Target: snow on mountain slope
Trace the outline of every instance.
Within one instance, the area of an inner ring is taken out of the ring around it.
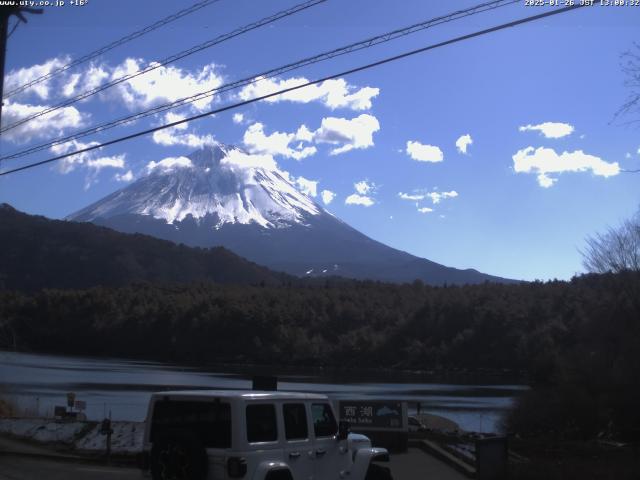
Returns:
[[[151,162],[147,168],[147,175],[130,185],[70,216],[72,220],[89,221],[125,214],[143,215],[163,220],[170,224],[182,221],[190,215],[196,221],[210,215],[216,217],[215,229],[227,224],[247,224],[254,223],[265,228],[278,228],[304,222],[305,215],[319,215],[322,210],[311,198],[297,190],[287,173],[280,171],[269,156],[249,155],[236,147],[220,145],[199,150],[187,157],[168,158],[159,162]]]
[[[128,186],[69,216],[67,220],[86,221],[127,233],[142,233],[190,246],[203,247],[223,246],[243,257],[272,269],[300,276],[338,275],[353,278],[400,282],[408,282],[419,279],[431,284],[453,283],[458,284],[505,280],[470,269],[462,270],[449,267],[400,251],[376,241],[349,226],[319,206],[312,198],[298,190],[287,173],[280,171],[271,156],[249,155],[238,148],[221,144],[199,150],[185,157],[168,158],[148,165],[146,174]]]

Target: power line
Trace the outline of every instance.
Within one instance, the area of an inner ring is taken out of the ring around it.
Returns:
[[[320,62],[394,40],[401,37],[429,28],[473,15],[520,2],[520,0],[494,0],[470,8],[434,18],[357,42],[293,62],[286,65],[246,77],[242,79],[161,105],[77,132],[55,140],[46,142],[12,154],[0,157],[0,161],[22,157],[69,141],[100,132],[137,120],[188,104],[219,94],[254,83],[265,78],[269,78]]]
[[[258,97],[240,102],[216,109],[187,118],[169,123],[95,145],[89,147],[9,170],[4,172],[0,172],[0,176],[6,175],[33,168],[78,154],[87,152],[142,136],[161,130],[240,107],[300,89],[329,80],[345,76],[366,70],[438,48],[527,23],[587,6],[590,4],[578,4],[548,11],[540,14],[527,17],[475,32],[393,56],[371,63],[334,74]]]
[[[18,19],[17,18],[14,25],[7,35],[6,39],[8,40],[12,35],[14,33],[18,26],[18,25],[22,22]]]
[[[8,98],[21,92],[32,86],[42,82],[78,65],[93,59],[103,54],[108,51],[146,34],[209,5],[221,1],[219,0],[204,0],[168,16],[142,29],[132,33],[113,42],[66,64],[46,74],[36,78],[6,93],[2,98]]]
[[[264,18],[219,36],[215,38],[168,57],[159,62],[153,62],[143,69],[131,74],[124,75],[55,105],[23,118],[1,129],[0,134],[26,123],[34,119],[59,109],[71,105],[121,83],[132,79],[166,65],[241,35],[284,18],[295,14],[319,4],[328,0],[308,0],[295,6]]]

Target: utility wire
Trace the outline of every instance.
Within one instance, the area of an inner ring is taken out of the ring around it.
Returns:
[[[0,173],[0,177],[6,175],[33,168],[78,154],[83,153],[132,139],[158,131],[212,115],[220,113],[300,89],[329,80],[353,74],[438,48],[527,23],[587,6],[590,4],[579,4],[571,6],[555,9],[540,14],[527,17],[475,32],[393,56],[374,62],[334,74],[258,97],[219,108],[184,119],[172,122],[85,148],[13,169]]]
[[[161,105],[77,132],[64,137],[58,138],[0,158],[0,161],[22,157],[76,139],[100,132],[137,120],[204,99],[234,89],[254,83],[266,78],[270,78],[313,64],[394,40],[401,37],[429,28],[483,12],[520,2],[520,0],[496,0],[477,5],[473,7],[430,19],[416,24],[389,32],[309,57],[260,73],[208,90]]]
[[[182,17],[192,13],[220,0],[203,0],[187,8],[183,9],[152,24],[117,40],[92,52],[82,56],[46,74],[36,78],[4,94],[3,98],[8,98],[25,90],[30,87],[53,77],[69,69],[93,59],[105,53],[106,52],[168,24]]]
[[[6,38],[8,40],[12,35],[14,33],[18,26],[21,22],[19,19],[16,19],[16,21],[12,28],[8,34]]]
[[[170,56],[158,62],[153,62],[143,69],[131,74],[124,75],[55,105],[23,118],[1,129],[0,134],[26,123],[36,118],[73,104],[119,84],[137,77],[201,51],[207,49],[258,28],[275,22],[283,18],[290,16],[317,5],[328,0],[308,0],[304,2],[287,9],[221,35],[213,39],[190,48]]]

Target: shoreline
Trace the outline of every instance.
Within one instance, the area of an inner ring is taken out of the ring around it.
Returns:
[[[359,374],[371,378],[378,378],[382,375],[396,377],[402,375],[408,378],[420,379],[433,383],[445,382],[449,383],[472,384],[493,379],[497,380],[496,385],[508,384],[528,387],[528,377],[526,372],[500,369],[447,369],[439,367],[416,369],[373,367],[349,367],[333,365],[311,365],[262,364],[247,362],[205,362],[201,363],[185,360],[161,359],[150,357],[142,357],[104,356],[79,353],[67,353],[55,351],[8,350],[0,347],[0,354],[16,354],[65,357],[76,360],[85,359],[129,363],[151,364],[179,369],[207,370],[216,369],[225,369],[233,373],[241,375],[250,375],[248,370],[254,370],[253,375],[263,375],[271,373],[264,371],[271,369],[282,375],[304,375],[310,372],[320,375],[335,376]]]
[[[446,432],[452,432],[465,433],[465,431],[460,428],[459,424],[452,420],[438,415],[432,414],[425,412],[414,416],[430,430],[434,430]]]

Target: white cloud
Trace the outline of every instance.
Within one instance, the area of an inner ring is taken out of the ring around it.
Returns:
[[[147,173],[155,172],[167,173],[172,172],[178,169],[185,168],[193,168],[193,163],[189,158],[182,156],[178,157],[168,157],[164,159],[157,162],[153,161],[149,162],[146,167]]]
[[[625,157],[626,159],[630,159],[632,158],[632,154],[630,152],[626,152]]]
[[[48,79],[39,82],[15,95],[16,99],[34,94],[41,99],[46,100],[58,96],[69,98],[84,92],[90,91],[102,84],[110,76],[105,66],[92,63],[78,72],[78,69],[64,71]],[[43,63],[11,71],[5,79],[5,93],[46,75],[68,63],[70,59],[69,57],[55,57]]]
[[[321,193],[321,197],[323,202],[325,205],[329,205],[334,199],[336,195],[335,193],[329,190],[323,190]]]
[[[399,191],[398,195],[401,199],[405,200],[414,201],[419,201],[424,199],[425,198],[425,194],[421,194],[417,193],[415,194],[411,194],[400,192]]]
[[[84,73],[84,77],[82,83],[82,91],[89,91],[94,89],[101,85],[103,82],[109,78],[109,74],[104,66],[98,66],[91,64],[88,69]]]
[[[427,162],[439,162],[443,161],[443,151],[437,146],[421,144],[419,141],[408,141],[406,147],[406,152],[413,160]]]
[[[191,133],[177,134],[173,128],[166,128],[168,129],[159,130],[153,133],[153,141],[157,144],[165,146],[183,145],[193,148],[201,148],[208,145],[215,145],[218,143],[213,136],[209,134],[201,136]]]
[[[373,133],[377,132],[380,128],[379,122],[374,116],[367,114],[363,114],[350,120],[345,118],[327,117],[322,119],[320,128],[313,133],[313,137],[316,143],[327,143],[333,145],[342,145],[330,151],[331,156],[347,152],[353,149],[364,149],[374,145],[373,138]]]
[[[154,143],[164,146],[169,146],[180,145],[187,146],[191,148],[201,148],[208,145],[215,145],[218,143],[211,134],[201,136],[193,133],[180,133],[188,129],[188,123],[183,123],[178,125],[160,130],[154,132],[152,136]],[[165,116],[165,123],[170,123],[182,120],[187,117],[171,112],[167,112]]]
[[[469,133],[461,136],[456,140],[455,144],[457,148],[458,151],[463,154],[467,154],[467,149],[473,142],[472,138]]]
[[[238,124],[242,124],[244,120],[244,115],[241,113],[234,113],[233,117],[232,118],[234,123]]]
[[[317,101],[332,109],[341,108],[348,108],[354,110],[366,110],[371,108],[371,100],[379,94],[380,89],[368,87],[360,88],[349,85],[344,79],[331,79],[318,84],[311,85],[283,94],[268,98],[264,101],[271,102],[288,101],[302,103]],[[280,90],[293,87],[307,83],[308,79],[300,77],[280,80],[263,78],[245,87],[240,91],[239,95],[242,100],[248,100],[270,94]]]
[[[356,194],[351,194],[345,199],[345,204],[350,205],[359,205],[367,207],[371,206],[375,203],[373,199],[367,196]]]
[[[81,78],[81,74],[77,73],[71,75],[69,79],[65,85],[63,89],[63,96],[67,97],[71,97],[74,93],[77,85]]]
[[[548,188],[552,186],[557,182],[557,179],[556,179],[549,177],[545,174],[539,174],[537,177],[538,182],[540,186],[544,188]]]
[[[8,141],[15,143],[26,143],[34,139],[41,138],[50,138],[62,135],[66,129],[80,126],[88,120],[89,116],[80,112],[78,109],[72,106],[67,106],[35,118],[2,134],[2,139]],[[5,100],[2,111],[2,126],[4,127],[12,124],[24,118],[35,114],[50,107],[46,105],[32,105],[12,102],[8,100]]]
[[[574,127],[570,124],[558,122],[544,122],[543,124],[520,126],[518,130],[522,132],[529,131],[539,131],[547,138],[551,138],[555,139],[570,135],[574,131]]]
[[[445,192],[431,192],[426,194],[425,196],[431,198],[431,199],[434,204],[439,204],[442,199],[453,198],[457,197],[458,195],[457,191],[451,190],[453,191]]]
[[[89,168],[99,171],[105,168],[116,168],[121,169],[125,167],[124,154],[120,155],[107,157],[102,157],[94,159],[89,159],[86,163]]]
[[[313,146],[305,146],[301,143],[294,148],[289,147],[291,142],[308,139],[309,131],[303,124],[296,133],[275,132],[270,135],[264,134],[264,125],[261,123],[254,123],[244,132],[243,143],[251,153],[274,155],[281,155],[288,158],[293,158],[297,160],[301,160],[316,153],[317,149]]]
[[[366,180],[363,180],[358,182],[354,183],[354,187],[357,192],[361,195],[365,195],[372,191],[375,187],[375,183],[370,183]]]
[[[170,111],[165,114],[165,123],[172,123],[180,121],[185,120],[186,116]],[[173,129],[178,130],[187,130],[188,126],[187,122],[170,127]]]
[[[559,155],[554,149],[541,147],[536,149],[530,146],[517,152],[512,158],[514,163],[514,170],[519,173],[537,173],[538,184],[545,188],[551,187],[558,179],[548,175],[554,173],[591,171],[595,175],[606,177],[615,176],[621,171],[618,162],[609,163],[598,157],[587,154],[580,150],[569,152],[565,151]]]
[[[417,208],[418,212],[423,213],[429,213],[433,212],[433,209],[428,207],[423,207],[421,208]]]
[[[370,194],[374,193],[376,189],[376,185],[374,183],[367,180],[362,180],[353,184],[357,193],[352,194],[348,196],[345,200],[345,204],[350,205],[359,205],[367,207],[372,206],[375,202],[373,198],[372,198]]]
[[[313,133],[304,124],[302,125],[301,125],[296,133],[295,138],[297,140],[307,142],[312,142],[314,138]]]
[[[216,72],[216,65],[212,63],[203,67],[198,71],[193,72],[173,66],[161,66],[144,74],[121,83],[108,90],[110,95],[114,95],[119,99],[130,109],[134,110],[151,107],[161,103],[170,102],[208,90],[217,88],[223,84],[223,77]],[[112,70],[110,79],[114,80],[123,76],[133,74],[145,68],[143,59],[127,58],[124,62]],[[195,110],[203,111],[209,108],[215,97],[210,95],[191,104]],[[157,65],[157,62],[151,62],[148,66]]]
[[[313,197],[317,197],[317,189],[318,181],[310,180],[300,176],[295,179],[295,182],[299,189],[302,192]]]
[[[304,142],[320,144],[325,143],[337,146],[330,151],[330,155],[335,155],[355,149],[362,149],[374,146],[373,133],[379,130],[379,123],[374,116],[367,114],[363,114],[353,119],[330,117],[323,118],[320,127],[314,131],[309,130],[305,125],[301,125],[295,133],[277,132],[266,134],[262,123],[255,123],[248,127],[243,136],[243,143],[250,153],[278,155],[299,160],[315,154],[318,149],[314,146],[305,146]],[[294,146],[290,146],[295,142],[299,142]]]
[[[81,153],[64,158],[57,164],[59,172],[66,174],[76,169],[76,167],[83,166],[91,170],[94,175],[106,168],[124,169],[126,165],[125,162],[125,154],[111,156],[98,156],[100,149],[96,149],[91,151]],[[50,149],[54,154],[59,155],[95,146],[100,143],[96,142],[83,143],[76,140],[72,140],[65,143],[52,146]],[[90,185],[94,177],[90,177],[86,186]]]
[[[69,57],[58,57],[49,60],[41,64],[38,64],[28,67],[10,71],[5,78],[4,91],[7,93],[23,85],[48,74],[52,71],[64,66],[69,61]],[[47,100],[50,96],[52,79],[48,79],[34,85],[18,95],[25,95],[33,93],[43,100]]]
[[[435,191],[431,192],[427,192],[423,190],[417,190],[412,193],[407,193],[399,192],[398,195],[401,199],[416,202],[429,198],[433,204],[439,204],[443,199],[454,198],[460,195],[454,190],[442,192]]]
[[[225,165],[237,166],[245,168],[249,168],[253,167],[258,168],[264,168],[272,171],[279,170],[277,165],[272,155],[266,154],[262,155],[256,154],[248,154],[238,150],[234,149],[227,152],[227,155],[221,160],[221,164]]]
[[[113,179],[119,182],[127,183],[132,181],[134,176],[133,177],[133,172],[129,169],[126,173],[122,174],[116,173]]]

